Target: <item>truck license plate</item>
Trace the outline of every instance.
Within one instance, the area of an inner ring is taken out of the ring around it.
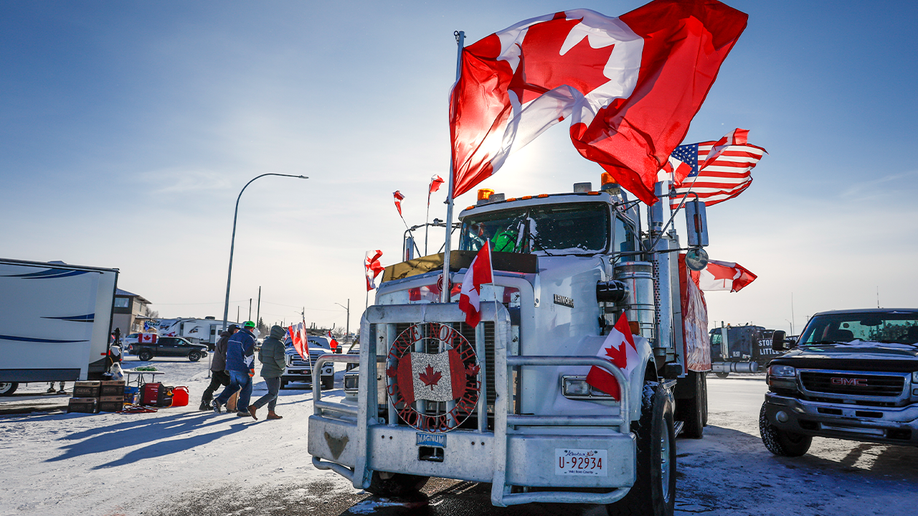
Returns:
[[[556,475],[607,476],[607,450],[603,449],[555,449],[555,464],[554,469]]]

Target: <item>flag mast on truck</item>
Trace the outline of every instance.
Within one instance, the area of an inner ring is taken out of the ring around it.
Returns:
[[[451,142],[451,149],[447,203],[443,272],[443,288],[441,289],[440,298],[441,303],[450,303],[450,276],[449,272],[450,262],[453,198],[455,186],[454,156],[455,148]],[[464,40],[465,36],[464,31],[456,31],[454,34],[456,38],[458,48],[456,78],[457,84],[461,74],[462,62],[462,54],[464,46]]]

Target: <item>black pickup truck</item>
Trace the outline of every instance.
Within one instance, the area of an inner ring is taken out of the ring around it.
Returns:
[[[769,388],[760,413],[759,427],[763,443],[774,455],[799,456],[806,453],[814,436],[890,444],[918,446],[918,309],[865,309],[832,311],[814,314],[797,341],[786,340],[784,331],[775,330],[772,347],[777,351],[792,350],[769,363],[766,380]]]

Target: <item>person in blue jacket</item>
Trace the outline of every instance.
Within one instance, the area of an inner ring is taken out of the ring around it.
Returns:
[[[242,330],[231,336],[227,344],[226,369],[230,376],[230,383],[213,402],[213,409],[215,413],[219,413],[233,394],[239,392],[236,408],[236,415],[240,417],[252,417],[248,409],[253,386],[252,379],[254,375],[254,359],[255,337],[253,333],[255,323],[247,320],[243,325]]]

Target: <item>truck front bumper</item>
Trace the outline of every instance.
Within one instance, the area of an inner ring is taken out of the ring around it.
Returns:
[[[918,446],[918,404],[913,404],[903,407],[890,407],[828,403],[808,401],[768,392],[765,399],[765,415],[770,423],[781,430],[812,436],[826,437],[891,444]]]
[[[477,482],[493,482],[496,471],[506,471],[506,484],[535,487],[608,488],[631,487],[635,480],[636,447],[632,434],[611,433],[607,435],[577,435],[575,429],[568,427],[566,435],[516,434],[507,436],[507,456],[521,458],[525,460],[508,460],[506,466],[495,462],[495,434],[459,430],[437,435],[436,442],[431,441],[431,435],[404,426],[377,425],[368,427],[366,465],[371,470],[455,479]],[[356,446],[359,441],[356,424],[314,415],[309,418],[308,451],[311,455],[353,468],[357,466],[358,451]],[[560,475],[555,463],[558,449],[604,450],[608,460],[602,475]]]

